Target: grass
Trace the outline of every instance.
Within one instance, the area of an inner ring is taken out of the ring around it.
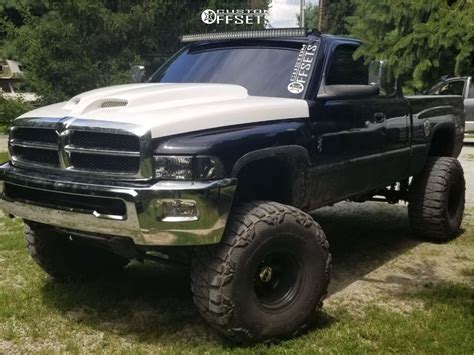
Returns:
[[[0,163],[6,162],[8,159],[8,153],[6,152],[0,152]]]

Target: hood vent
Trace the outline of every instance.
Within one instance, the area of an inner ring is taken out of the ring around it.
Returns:
[[[125,106],[129,103],[126,101],[104,101],[101,105],[100,107],[103,108],[107,108],[118,107]]]

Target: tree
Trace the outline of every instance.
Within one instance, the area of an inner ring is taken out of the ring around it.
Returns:
[[[355,55],[365,57],[367,61],[371,59],[386,59],[390,63],[394,76],[406,80],[406,87],[414,91],[428,87],[438,80],[440,76],[448,74],[455,75],[472,75],[474,71],[474,28],[473,24],[474,8],[470,0],[356,0],[356,10],[354,16],[349,18],[350,34],[365,41]]]
[[[305,27],[311,29],[315,28],[316,29],[318,28],[319,14],[319,9],[318,5],[310,4],[305,6],[304,13],[304,20]],[[301,26],[301,16],[298,12],[297,16],[297,20],[298,26],[302,27]]]
[[[202,22],[200,14],[205,9],[229,8],[242,9],[247,8],[247,0],[224,1],[218,0],[185,0],[181,1],[163,0],[145,0],[141,1],[125,0],[80,0],[70,1],[48,0],[34,0],[35,4],[39,4],[46,10],[39,15],[33,12],[28,0],[21,0],[26,4],[14,9],[21,14],[22,26],[9,21],[4,24],[7,34],[4,51],[10,58],[19,60],[28,68],[27,77],[30,87],[42,97],[44,102],[48,103],[67,99],[83,91],[102,86],[127,82],[129,67],[134,64],[145,64],[151,71],[155,69],[180,47],[179,37],[184,34],[217,30],[216,25],[207,25]],[[229,30],[233,26],[220,24],[218,30]]]
[[[328,33],[338,35],[348,35],[347,23],[346,19],[354,14],[355,9],[354,0],[332,0],[329,2],[328,0],[324,0],[327,6],[326,15],[324,21],[325,32]]]

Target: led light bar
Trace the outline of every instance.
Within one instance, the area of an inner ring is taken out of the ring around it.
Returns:
[[[276,29],[253,30],[230,32],[223,32],[209,33],[197,34],[185,35],[181,37],[181,42],[185,43],[190,42],[212,40],[242,39],[262,38],[285,37],[302,37],[306,36],[307,32],[305,28],[278,28]]]

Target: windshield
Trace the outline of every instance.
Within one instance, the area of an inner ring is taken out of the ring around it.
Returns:
[[[241,85],[248,90],[249,95],[290,98],[302,98],[306,89],[316,57],[317,46],[294,42],[287,42],[287,47],[246,45],[247,46],[222,45],[218,46],[209,44],[186,47],[156,72],[149,81],[163,83],[216,83]]]

